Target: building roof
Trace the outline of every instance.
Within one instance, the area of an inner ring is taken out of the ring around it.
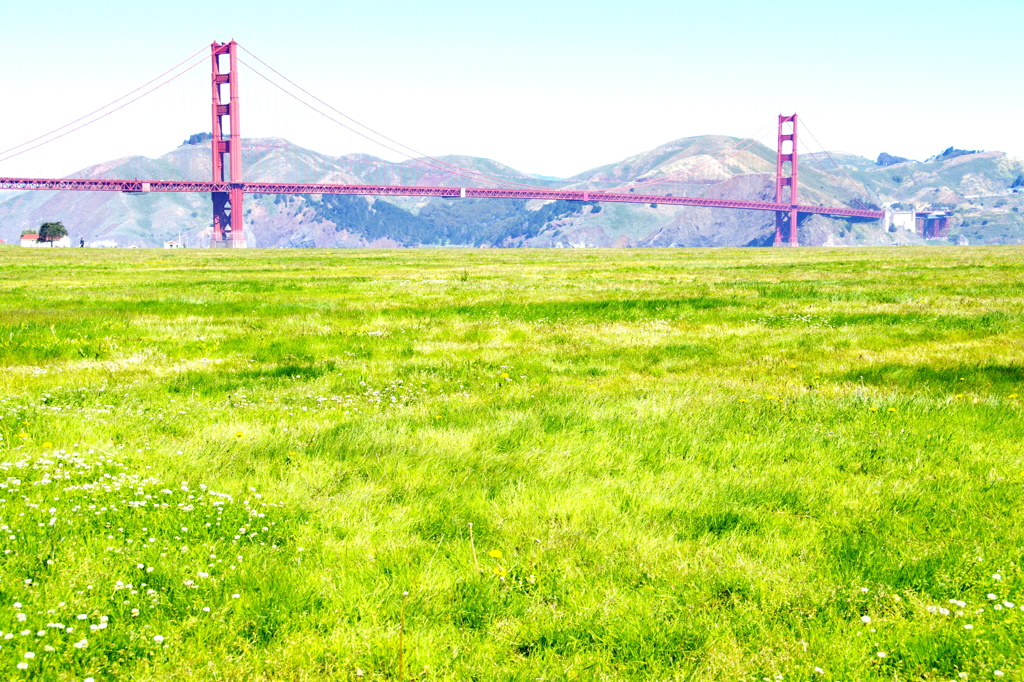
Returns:
[[[40,236],[37,234],[25,234],[21,236],[22,241],[23,240],[39,240]]]

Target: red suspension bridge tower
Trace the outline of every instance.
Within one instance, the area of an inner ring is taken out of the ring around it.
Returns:
[[[798,222],[798,162],[797,139],[797,113],[790,116],[779,115],[776,179],[775,204],[787,203],[790,207],[790,211],[776,211],[776,230],[774,245],[779,246],[784,244],[783,228],[788,216],[789,227],[788,234],[790,246],[798,246],[797,226]],[[784,187],[789,187],[788,197],[784,199]]]
[[[245,248],[246,244],[243,226],[243,192],[237,56],[237,43],[233,41],[227,43],[213,43],[211,47],[212,67],[212,182],[219,184],[228,183],[228,191],[213,191],[211,195],[213,206],[213,228],[211,238],[211,247]],[[228,72],[222,72],[221,58],[224,54],[228,56]],[[227,140],[224,135],[224,120],[227,116],[229,125]],[[224,86],[228,88],[228,100],[224,99]]]

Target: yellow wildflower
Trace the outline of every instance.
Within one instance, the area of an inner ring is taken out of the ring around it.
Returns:
[[[498,559],[502,559],[503,555],[501,551],[497,549],[496,549],[489,551],[488,555],[493,558]]]

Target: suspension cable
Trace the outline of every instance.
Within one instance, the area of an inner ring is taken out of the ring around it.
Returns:
[[[440,170],[452,169],[449,171],[465,177],[484,179],[501,184],[509,184],[534,189],[549,189],[545,187],[515,181],[463,168],[419,151],[379,132],[360,122],[305,89],[284,75],[243,46],[238,45],[245,52],[282,79],[303,93],[340,116],[375,135],[416,155],[416,157],[384,144],[353,128],[331,117],[300,99],[277,84],[248,64],[245,65],[273,85],[300,102],[354,133],[407,158],[418,161],[423,157],[437,164],[441,164],[442,168],[428,164]]]
[[[807,131],[818,146],[820,148],[833,164],[833,165],[841,171],[856,189],[857,184],[841,165],[839,165],[823,145],[820,143],[807,124],[805,119],[801,117],[801,124]],[[851,197],[859,201],[859,199],[847,190]]]
[[[4,156],[8,153],[31,144],[37,141],[50,136],[98,113],[129,97],[140,90],[159,80],[168,74],[174,71],[197,56],[202,52],[203,52],[208,48],[205,46],[174,66],[147,82],[107,104],[66,124],[48,132],[13,147],[4,150],[0,150],[0,160],[5,160],[8,158],[12,158],[18,154],[14,154],[10,156]],[[195,66],[195,65],[186,70],[186,72]],[[52,139],[57,139],[56,137]]]
[[[97,122],[110,115],[128,106],[142,98],[164,87],[192,70],[205,61],[206,57],[204,57],[167,80],[115,108],[110,110],[95,118],[62,133],[19,151],[4,156],[0,154],[0,163],[50,143]],[[73,124],[67,124],[61,128],[65,128]],[[88,117],[81,117],[78,121]],[[15,147],[11,149],[16,149],[19,147]]]
[[[834,175],[821,161],[818,154],[812,151],[806,143],[800,142],[804,149],[806,154],[812,158],[817,165],[832,181],[835,187],[841,190],[852,200],[860,202],[861,200]]]
[[[270,79],[247,63],[240,59],[239,62],[248,67],[255,74],[297,101],[320,115],[354,133],[397,154],[411,159],[409,155],[395,148],[380,142],[338,120],[330,115],[298,97]],[[470,171],[455,170],[437,165],[418,159],[413,159],[417,162],[440,171],[459,175],[475,181],[481,178],[473,176]],[[481,176],[493,182],[493,179]]]

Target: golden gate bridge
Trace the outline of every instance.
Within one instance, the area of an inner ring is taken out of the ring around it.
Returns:
[[[100,191],[135,193],[166,192],[210,193],[212,202],[212,222],[211,247],[241,248],[246,246],[243,204],[245,194],[315,194],[459,198],[528,199],[673,205],[775,212],[775,245],[798,245],[797,227],[799,214],[816,214],[834,217],[881,219],[886,216],[883,211],[843,207],[832,207],[799,203],[798,114],[778,116],[774,201],[754,201],[638,193],[635,187],[626,192],[596,189],[552,189],[504,180],[506,187],[254,182],[244,181],[238,67],[238,42],[225,43],[214,42],[210,47],[211,66],[212,176],[209,181],[188,180],[0,177],[0,190]],[[469,179],[478,179],[486,175],[431,157],[424,157],[426,165]]]

